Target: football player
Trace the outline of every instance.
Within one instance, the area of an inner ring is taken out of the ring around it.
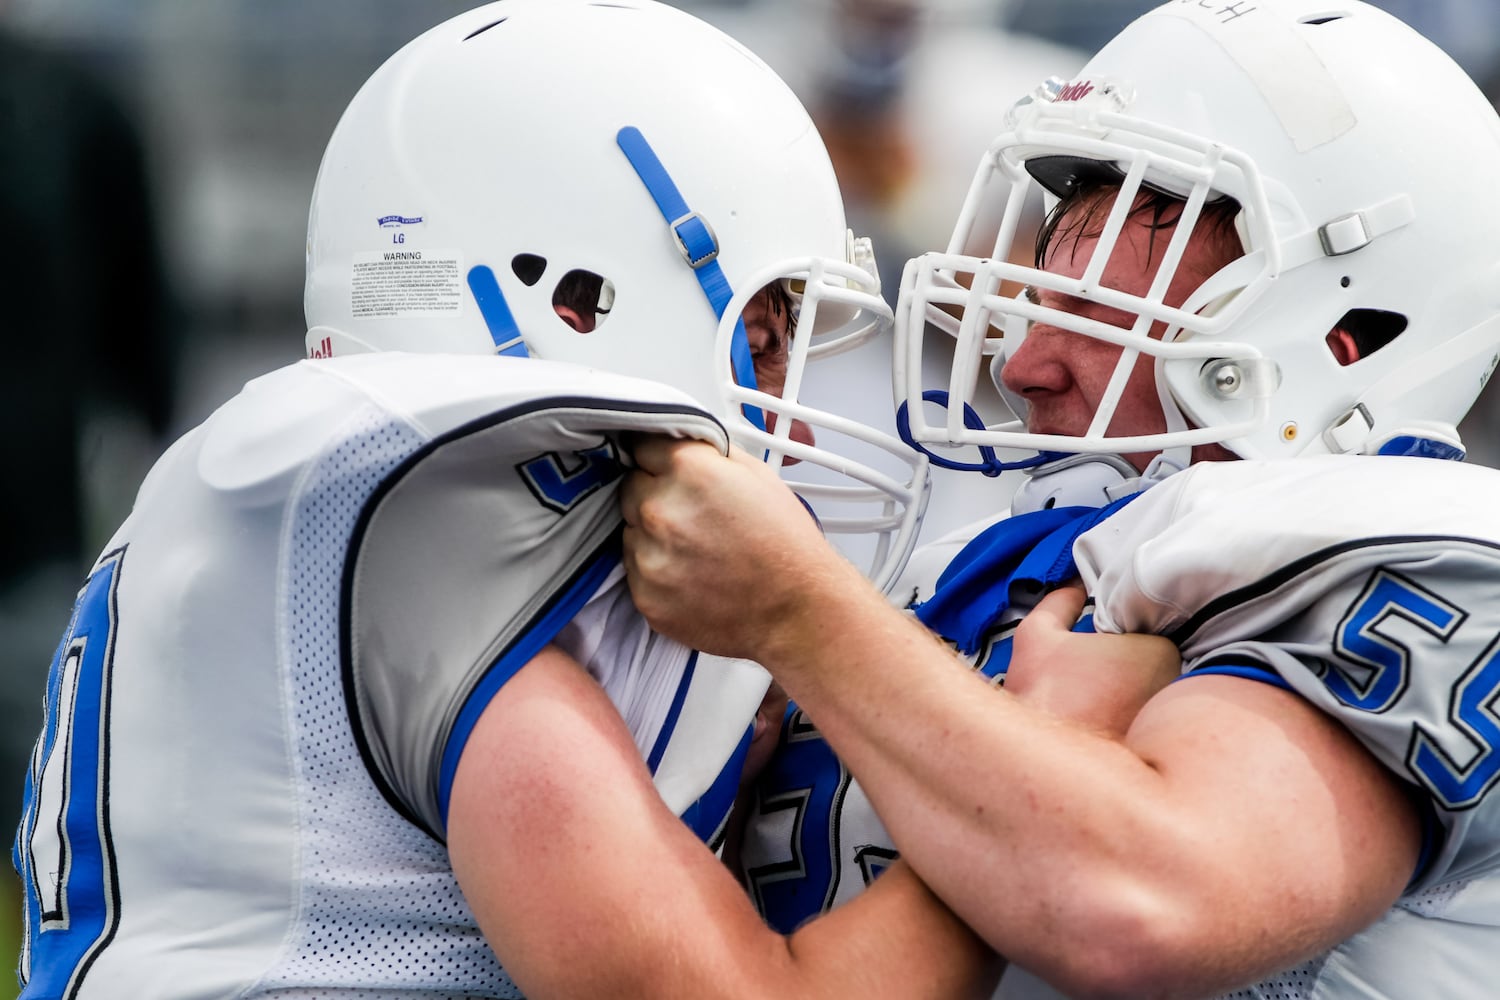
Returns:
[[[833,171],[804,109],[761,60],[703,22],[650,0],[502,0],[442,23],[397,52],[357,93],[330,140],[312,198],[307,249],[307,360],[256,379],[161,457],[82,589],[53,666],[13,858],[27,893],[21,995],[28,1000],[368,997],[954,995],[992,975],[990,953],[906,871],[865,907],[784,938],[767,929],[715,853],[769,680],[753,663],[717,663],[649,630],[630,603],[617,553],[625,435],[650,431],[751,446],[773,463],[829,472],[805,492],[834,500],[824,528],[873,532],[870,573],[887,579],[903,562],[924,501],[925,464],[898,441],[795,401],[807,363],[881,332],[891,312],[878,296],[868,246],[848,236]],[[863,459],[823,448],[812,428],[863,451]]]
[[[1500,359],[1500,201],[1500,119],[1450,58],[1397,20],[1365,4],[1271,3],[1170,2],[1129,25],[1072,80],[1051,82],[1015,105],[986,157],[949,249],[912,262],[897,309],[897,378],[913,443],[959,465],[948,445],[978,448],[966,463],[983,473],[1027,466],[1010,518],[941,541],[892,593],[915,614],[899,614],[796,522],[782,486],[760,469],[697,446],[650,441],[624,490],[627,564],[639,607],[668,634],[764,662],[798,704],[745,858],[759,900],[791,922],[853,894],[899,849],[934,890],[1014,964],[1002,993],[1133,996],[1482,997],[1492,994],[1500,925],[1500,617],[1494,595],[1500,572],[1500,474],[1464,465],[1456,426]],[[1182,652],[1181,674],[1122,729],[1065,725],[1057,719],[1109,675],[1110,634],[1072,635],[1068,630],[1165,635]],[[980,197],[992,180],[1010,187],[993,254],[964,257]],[[1035,195],[1050,209],[1033,268],[1009,263],[1021,207]],[[920,385],[921,337],[934,327],[956,338],[950,383]],[[727,603],[703,589],[709,575],[738,595],[751,564],[781,566],[781,587]],[[987,420],[973,386],[986,360],[1021,420]],[[872,823],[818,732],[852,771],[892,836]],[[762,519],[753,534],[706,527],[739,523],[742,504]],[[918,621],[980,669],[965,672]]]

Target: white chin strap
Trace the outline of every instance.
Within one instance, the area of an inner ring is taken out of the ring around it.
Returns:
[[[1155,368],[1155,380],[1160,404],[1165,421],[1165,429],[1169,434],[1189,430],[1189,423],[1169,389],[1162,364],[1158,359]],[[1160,452],[1148,466],[1143,478],[1159,465],[1169,466],[1176,472],[1192,462],[1192,445],[1173,444]]]
[[[1176,461],[1164,452],[1152,460],[1141,474],[1119,456],[1103,454],[1078,454],[1026,471],[1026,478],[1012,497],[1010,509],[1012,516],[1058,507],[1074,506],[1101,507],[1122,497],[1145,489],[1185,468],[1187,463]]]

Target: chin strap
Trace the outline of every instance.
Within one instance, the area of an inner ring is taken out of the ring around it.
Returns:
[[[898,434],[903,443],[928,458],[932,465],[949,470],[977,472],[989,477],[995,477],[1006,471],[1031,469],[1064,457],[1062,452],[1041,452],[1031,457],[1013,462],[1006,462],[999,459],[993,446],[979,445],[980,462],[965,462],[937,454],[913,438],[910,426],[909,404],[904,400],[897,408],[895,421]],[[970,404],[964,403],[964,424],[969,430],[983,431],[985,427],[983,420]],[[950,394],[943,390],[925,390],[922,397],[924,402],[934,403],[945,408],[949,406]]]
[[[518,326],[491,268],[480,264],[469,270],[467,277],[467,282],[478,306],[482,318],[494,342],[496,355],[515,357],[530,357]]]
[[[1027,471],[1026,479],[1011,498],[1011,516],[1060,507],[1104,507],[1125,497],[1132,496],[1180,471],[1185,465],[1163,453],[1153,459],[1144,472],[1140,472],[1119,456],[1104,454],[1079,454],[1052,461]]]
[[[1407,434],[1397,434],[1383,441],[1376,452],[1379,456],[1398,456],[1430,458],[1462,462],[1466,457],[1466,450],[1456,439],[1449,441]]]
[[[1323,435],[1323,442],[1330,452],[1337,454],[1357,453],[1369,455],[1422,457],[1458,461],[1464,461],[1466,450],[1455,427],[1449,424],[1434,422],[1414,422],[1377,437],[1372,436],[1375,422],[1366,406],[1361,402],[1343,414]]]
[[[665,219],[680,252],[696,277],[716,316],[721,320],[734,293],[718,261],[719,248],[716,235],[703,217],[691,210],[669,174],[642,133],[634,126],[626,126],[617,132],[617,143]],[[731,350],[733,373],[738,384],[753,391],[757,388],[754,364],[742,318],[737,318]],[[741,409],[757,430],[766,431],[764,415],[758,407],[746,405]]]

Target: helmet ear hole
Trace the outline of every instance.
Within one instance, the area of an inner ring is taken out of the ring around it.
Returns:
[[[1368,357],[1395,340],[1409,326],[1407,317],[1399,313],[1379,309],[1358,308],[1346,312],[1336,325],[1336,330],[1343,330],[1350,336],[1357,351],[1356,360]]]
[[[539,281],[546,269],[547,263],[545,258],[535,254],[523,253],[515,256],[511,262],[511,268],[516,277],[529,287],[533,286]]]
[[[553,292],[552,303],[555,313],[576,332],[585,334],[593,332],[606,320],[613,307],[615,292],[613,282],[603,276],[587,270],[575,269],[567,272],[559,281]]]

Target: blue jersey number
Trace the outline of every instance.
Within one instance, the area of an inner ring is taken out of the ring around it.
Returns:
[[[1328,688],[1345,704],[1370,712],[1383,712],[1391,706],[1407,688],[1412,653],[1408,646],[1390,634],[1389,623],[1394,619],[1405,622],[1445,644],[1464,618],[1462,611],[1431,592],[1398,575],[1383,570],[1375,573],[1352,611],[1345,617],[1336,635],[1335,648],[1358,669],[1335,665],[1323,679]]]
[[[789,933],[807,919],[827,910],[836,892],[840,875],[838,811],[850,781],[847,771],[800,710],[795,710],[785,722],[784,741],[760,780],[759,810],[764,814],[787,810],[793,813],[790,858],[750,869],[745,873],[754,901],[769,925],[783,933]]]
[[[1448,712],[1453,726],[1476,749],[1466,762],[1448,756],[1430,731],[1420,725],[1416,726],[1408,756],[1408,766],[1439,799],[1455,810],[1475,806],[1500,776],[1500,719],[1495,706],[1500,699],[1500,637],[1471,666],[1454,689]]]
[[[520,477],[540,503],[559,514],[566,514],[585,498],[620,477],[624,469],[612,443],[606,442],[596,447],[563,455],[556,452],[544,454],[517,466]]]
[[[1390,708],[1408,688],[1413,661],[1420,662],[1423,654],[1398,639],[1391,626],[1398,621],[1424,634],[1439,646],[1446,645],[1467,617],[1463,610],[1430,591],[1394,573],[1377,571],[1337,631],[1335,647],[1356,669],[1337,665],[1322,678],[1333,694],[1349,706],[1377,713]],[[1500,699],[1500,641],[1498,637],[1467,669],[1453,690],[1449,708],[1449,726],[1440,734],[1419,723],[1414,725],[1405,763],[1413,776],[1450,810],[1474,807],[1500,776],[1500,717],[1495,706]],[[1442,748],[1464,743],[1472,747],[1472,752],[1457,759]]]
[[[119,903],[113,852],[109,834],[108,761],[109,696],[116,625],[116,599],[123,550],[110,556],[95,572],[78,598],[70,624],[54,659],[48,683],[45,721],[26,783],[23,816],[12,853],[24,891],[25,938],[20,968],[24,987],[20,1000],[65,1000],[75,996],[93,960],[108,943],[118,923]]]

